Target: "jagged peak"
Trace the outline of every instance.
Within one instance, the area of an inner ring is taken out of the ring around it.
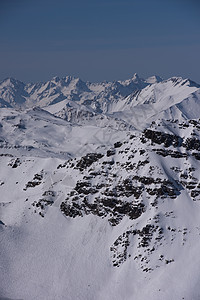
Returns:
[[[165,82],[173,82],[174,85],[179,85],[183,86],[186,85],[192,87],[200,88],[200,85],[193,81],[188,78],[184,78],[179,76],[175,77],[177,76],[174,76],[164,81]]]
[[[142,88],[144,88],[146,84],[145,80],[143,78],[139,77],[140,76],[136,73],[134,73],[134,75],[130,78],[126,80],[120,81],[116,81],[119,83],[126,86],[133,85],[139,85],[139,89]]]
[[[131,79],[135,81],[135,80],[139,80],[140,78],[138,74],[136,73],[134,73],[133,77]]]
[[[56,76],[55,76],[50,80],[56,83],[60,81],[60,77]]]
[[[11,85],[15,85],[13,86],[20,85],[25,85],[23,82],[12,77],[7,77],[7,78],[3,80],[0,84],[1,86],[2,84],[5,85],[10,86]]]
[[[68,75],[64,77],[61,79],[68,83],[72,81],[73,80],[77,80],[80,78],[72,76]]]
[[[150,84],[158,83],[163,81],[163,77],[162,79],[161,77],[157,75],[153,75],[153,76],[148,77],[145,81]]]
[[[200,84],[197,83],[188,78],[187,81],[188,82],[190,83],[188,84],[192,87],[195,87],[200,88]]]

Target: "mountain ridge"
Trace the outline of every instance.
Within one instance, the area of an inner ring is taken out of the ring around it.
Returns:
[[[182,116],[185,114],[184,108],[179,104],[186,99],[194,99],[197,95],[200,86],[194,82],[188,79],[184,79],[180,77],[174,77],[164,80],[157,76],[153,76],[145,80],[140,78],[136,73],[130,80],[98,83],[83,82],[81,79],[70,76],[62,77],[64,78],[55,77],[51,80],[45,83],[29,84],[25,85],[24,83],[11,79],[7,79],[0,84],[0,105],[3,107],[11,107],[24,109],[39,106],[53,114],[64,118],[69,121],[72,117],[72,106],[75,115],[79,114],[80,110],[88,114],[89,111],[95,115],[101,115],[107,118],[117,118],[121,122],[125,122],[137,128],[139,123],[141,124],[142,119],[149,120],[148,125],[153,121],[153,115],[156,116],[163,111],[168,111],[169,116],[173,110],[176,117],[181,109]],[[136,122],[131,120],[131,115],[133,115]],[[197,116],[193,112],[193,119]],[[82,118],[79,118],[79,124]]]
[[[54,92],[58,90],[63,86],[65,88],[69,88],[69,94],[70,90],[74,93],[78,88],[78,92],[89,92],[90,88],[89,87],[93,88],[99,86],[105,89],[107,87],[112,87],[117,84],[121,86],[128,86],[135,83],[135,85],[132,89],[145,87],[147,81],[141,78],[136,74],[131,79],[122,81],[118,81],[97,83],[84,82],[79,78],[68,76],[60,78],[58,77],[54,77],[49,81],[45,82],[31,83],[24,84],[23,82],[13,78],[7,78],[0,82],[0,95],[3,100],[9,103],[13,101],[10,100],[11,97],[13,100],[13,94],[19,99],[21,95],[22,100],[24,97],[28,99],[32,96],[34,101],[34,91],[37,91],[36,96],[40,98],[42,93],[52,88]],[[154,81],[159,81],[162,79],[156,75]],[[22,104],[22,101],[19,100],[19,104]],[[18,103],[11,103],[14,105]],[[8,92],[5,94],[5,90]],[[70,87],[71,83],[71,88]]]

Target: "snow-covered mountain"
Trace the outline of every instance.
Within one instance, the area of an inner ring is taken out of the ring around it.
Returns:
[[[199,115],[198,104],[195,100],[199,98],[199,85],[188,79],[183,79],[179,77],[174,77],[167,80],[163,80],[157,76],[153,76],[145,80],[140,78],[136,73],[131,79],[123,81],[96,83],[84,82],[80,79],[69,76],[63,78],[55,77],[46,83],[26,84],[11,78],[7,79],[0,83],[0,107],[25,108],[29,108],[37,106],[42,108],[59,117],[63,118],[68,121],[81,124],[83,122],[98,124],[103,123],[103,127],[108,120],[114,119],[113,123],[118,122],[127,123],[137,128],[144,124],[144,127],[158,117],[173,118],[188,118],[197,118]],[[188,109],[187,101],[193,102],[192,111]],[[104,122],[99,121],[104,120]]]
[[[6,79],[0,85],[0,193],[0,230],[1,234],[0,255],[1,278],[0,299],[42,299],[133,300],[175,300],[179,299],[192,300],[200,299],[199,276],[200,220],[200,86],[190,80],[177,77],[164,80],[155,75],[145,80],[135,75],[130,80],[99,83],[85,83],[79,79],[68,76],[62,79],[56,77],[47,83],[25,84],[13,79]]]
[[[18,107],[24,104],[28,107],[37,105],[41,107],[58,103],[65,99],[76,101],[88,105],[90,100],[93,100],[93,107],[96,102],[104,102],[105,100],[118,99],[127,96],[136,90],[143,88],[149,84],[149,80],[153,82],[161,80],[159,77],[151,78],[146,80],[142,79],[136,74],[130,80],[110,82],[96,83],[84,82],[80,79],[71,76],[67,76],[63,78],[55,77],[51,80],[45,83],[25,84],[12,78],[8,78],[0,83],[0,96],[2,101],[1,106]]]

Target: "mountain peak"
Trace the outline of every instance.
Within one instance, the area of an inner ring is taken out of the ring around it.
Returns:
[[[163,80],[160,76],[154,75],[149,77],[146,79],[146,81],[147,83],[152,84],[162,82]]]
[[[141,79],[138,75],[137,73],[134,73],[133,77],[131,79],[134,81],[140,80]]]
[[[58,76],[54,76],[51,81],[55,82],[56,83],[60,81],[60,78]]]
[[[190,87],[200,88],[200,85],[193,81],[188,78],[185,79],[179,76],[175,77],[177,76],[174,76],[170,78],[164,81],[167,82],[173,82],[174,85],[178,85],[182,86],[186,85]]]
[[[5,79],[1,82],[1,86],[3,84],[4,86],[8,86],[15,85],[13,86],[18,85],[24,85],[24,83],[12,77],[9,77]]]

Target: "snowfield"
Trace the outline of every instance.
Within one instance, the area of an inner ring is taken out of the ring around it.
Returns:
[[[7,79],[0,83],[0,251],[0,299],[47,300],[134,300],[200,300],[199,278],[200,262],[200,127],[200,86],[190,80],[177,77],[164,80],[157,76],[153,76],[145,80],[135,74],[130,80],[98,83],[84,82],[80,79],[69,76],[62,78],[55,77],[47,83],[26,84],[11,78]]]

